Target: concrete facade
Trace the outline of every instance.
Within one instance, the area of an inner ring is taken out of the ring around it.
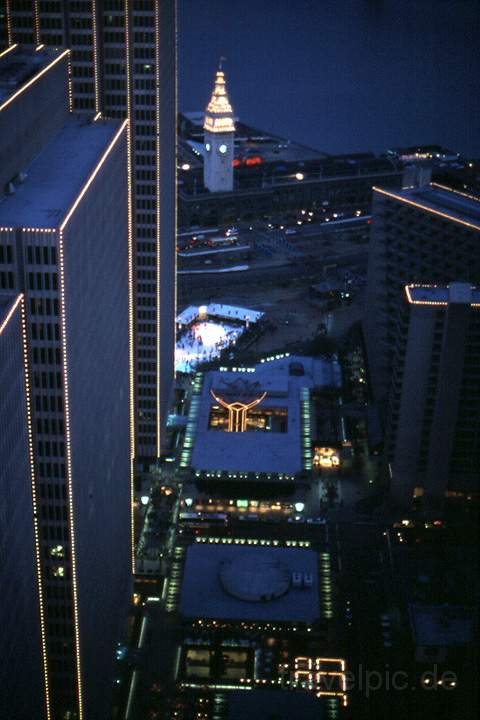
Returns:
[[[23,4],[7,3],[7,42],[70,48],[73,110],[92,116],[100,111],[104,117],[119,118],[129,117],[129,200],[133,214],[134,274],[135,456],[146,464],[160,455],[174,374],[176,280],[176,0],[147,0],[141,3],[122,0],[75,3],[53,0],[28,7]]]
[[[413,302],[406,301],[397,333],[387,419],[387,445],[391,466],[391,493],[393,502],[408,508],[417,487],[416,495],[425,497],[427,505],[440,507],[447,493],[466,494],[478,492],[478,469],[480,465],[480,395],[478,389],[478,368],[480,364],[480,293],[467,284],[453,283],[447,288],[426,288],[433,299],[416,300],[423,287],[412,287],[408,294]],[[438,296],[447,292],[447,300],[438,301]]]
[[[40,567],[45,638],[44,649],[46,705],[38,707],[34,717],[69,718],[105,719],[110,713],[115,651],[132,596],[131,465],[129,342],[129,249],[127,203],[127,138],[125,121],[85,120],[85,116],[72,116],[67,110],[62,126],[25,168],[27,178],[0,201],[0,270],[3,289],[24,294],[32,416],[33,467],[39,529]],[[31,85],[15,98],[20,113],[29,111]],[[14,142],[18,127],[13,121],[3,129]]]
[[[37,560],[34,527],[34,503],[29,455],[27,404],[27,380],[24,363],[24,340],[22,329],[23,295],[4,295],[0,293],[0,551],[0,620],[2,631],[0,635],[0,681],[2,689],[2,714],[16,720],[29,720],[33,717],[41,717],[41,708],[45,707],[45,692],[43,682]]]
[[[480,281],[480,256],[478,252],[478,243],[480,236],[480,203],[461,194],[432,184],[424,187],[397,191],[374,188],[373,214],[370,240],[364,329],[370,375],[374,399],[384,407],[391,379],[395,333],[405,285],[412,282],[445,284],[457,281],[466,281],[477,285]]]

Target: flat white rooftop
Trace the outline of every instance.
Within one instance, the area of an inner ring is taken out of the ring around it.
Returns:
[[[21,227],[55,228],[59,226],[113,138],[120,125],[120,121],[103,121],[91,122],[80,116],[71,116],[60,132],[55,137],[42,151],[26,170],[27,178],[16,190],[14,194],[3,198],[0,202],[0,226]]]
[[[293,475],[303,470],[302,440],[302,407],[301,392],[303,388],[312,389],[316,387],[341,387],[340,369],[337,361],[328,359],[297,356],[290,356],[269,362],[259,363],[247,372],[215,371],[205,373],[191,464],[196,471],[219,471],[273,473]],[[211,394],[211,390],[231,401],[235,400],[235,384],[246,381],[252,389],[253,395],[257,396],[266,391],[266,397],[259,407],[286,408],[288,415],[286,432],[253,431],[241,432],[227,432],[216,429],[209,429],[211,406],[216,403]],[[291,368],[300,365],[303,369],[303,375],[291,374]]]
[[[184,617],[259,621],[312,622],[318,618],[319,610],[318,557],[314,551],[301,548],[269,548],[253,549],[246,547],[197,544],[188,547],[181,593],[180,612]],[[276,577],[271,587],[262,576],[265,567],[275,568],[287,578],[281,595],[277,596]],[[293,573],[308,574],[311,579],[311,587],[293,587],[291,579]],[[232,587],[221,580],[224,569],[234,572],[238,565],[239,571],[237,579],[230,577]],[[255,593],[248,599],[240,599],[246,582],[250,590],[258,588],[261,596],[254,600]],[[250,565],[250,576],[247,570]]]

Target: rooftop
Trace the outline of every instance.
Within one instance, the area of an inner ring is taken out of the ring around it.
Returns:
[[[321,159],[327,157],[325,153],[301,144],[251,127],[237,120],[235,127],[235,157],[247,159],[250,157],[261,156],[264,162],[280,161],[293,162]],[[203,126],[205,122],[205,112],[187,112],[182,114],[191,129],[185,136],[190,145],[203,153]]]
[[[299,473],[303,468],[302,439],[302,391],[319,387],[339,387],[341,383],[340,370],[337,362],[331,359],[290,356],[258,364],[244,372],[221,370],[206,373],[201,396],[195,442],[192,455],[191,466],[198,471],[222,471],[291,474]],[[265,430],[238,432],[229,432],[209,428],[211,409],[216,403],[211,391],[217,396],[232,402],[238,400],[248,402],[266,393],[265,399],[257,407],[286,411],[286,431]]]
[[[19,304],[22,295],[18,295],[12,296],[13,295],[3,296],[0,295],[0,336],[10,320]]]
[[[424,145],[404,147],[395,147],[387,150],[388,154],[398,157],[405,161],[420,160],[441,160],[458,159],[459,153],[435,144]]]
[[[188,547],[181,596],[180,612],[184,617],[195,618],[313,623],[319,615],[319,589],[317,569],[318,560],[315,551],[300,548],[266,547],[253,549],[241,546],[196,544]],[[309,576],[311,583],[308,587],[292,587],[292,573]]]
[[[480,199],[433,183],[432,184],[416,188],[408,188],[398,191],[384,190],[380,188],[374,188],[376,192],[432,213],[475,229],[480,230]]]
[[[18,90],[60,55],[60,51],[49,48],[43,48],[38,51],[18,46],[11,46],[11,48],[0,54],[0,106],[14,93]]]
[[[14,194],[3,198],[0,202],[0,226],[22,227],[54,228],[59,226],[114,137],[119,128],[119,121],[103,121],[91,122],[80,116],[70,116],[66,124],[56,136],[42,151],[26,170],[27,178],[24,183],[18,186]]]
[[[462,607],[445,605],[441,606],[427,606],[414,604],[409,607],[412,629],[416,643],[423,646],[456,646],[468,644],[473,641],[473,631],[474,625],[471,611]]]
[[[480,307],[480,289],[472,286],[468,283],[461,283],[452,283],[448,286],[424,285],[407,285],[405,289],[408,301],[411,304],[439,306],[446,306],[449,304],[463,304],[470,305],[474,307]]]
[[[245,718],[255,718],[255,720],[292,720],[292,718],[300,718],[304,720],[321,720],[324,715],[321,703],[312,693],[301,691],[271,690],[258,689],[247,692],[243,691],[236,691],[228,693],[228,720],[245,720]]]

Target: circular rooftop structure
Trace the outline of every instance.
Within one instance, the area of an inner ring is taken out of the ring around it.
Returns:
[[[288,567],[282,562],[260,553],[252,551],[230,560],[225,560],[220,563],[219,577],[222,587],[226,593],[238,599],[250,602],[267,602],[281,597],[287,593],[290,587],[291,573]]]

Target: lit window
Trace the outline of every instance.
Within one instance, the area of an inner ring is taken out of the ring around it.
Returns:
[[[64,549],[62,545],[58,545],[56,546],[51,548],[50,553],[51,557],[62,558],[64,557]]]

